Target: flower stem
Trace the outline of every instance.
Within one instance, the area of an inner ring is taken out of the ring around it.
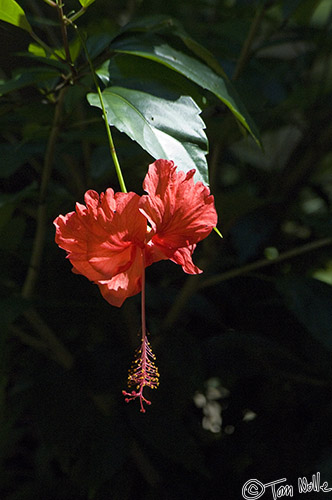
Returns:
[[[145,305],[146,303],[145,286],[146,281],[145,276],[145,262],[144,251],[142,250],[143,269],[142,273],[142,277],[141,279],[142,281],[141,286],[142,284],[141,299],[141,320],[142,336],[142,340],[146,340],[146,318]]]
[[[110,152],[112,157],[118,179],[120,187],[122,192],[126,193],[127,191],[121,169],[118,158],[116,152],[114,143],[111,131],[110,126],[107,119],[107,114],[104,103],[101,90],[98,81],[97,76],[90,57],[84,40],[75,24],[71,23],[75,29],[79,37],[89,65],[90,69],[92,75],[99,99],[101,107],[106,130],[107,137],[108,139]],[[70,23],[71,21],[69,18],[68,20]]]
[[[146,399],[143,394],[144,387],[149,387],[152,389],[156,389],[159,384],[159,374],[158,369],[155,365],[155,356],[152,351],[150,344],[147,338],[145,308],[145,261],[144,250],[141,250],[143,267],[142,274],[141,309],[141,322],[142,326],[141,347],[137,351],[136,357],[129,372],[128,379],[128,386],[135,386],[137,390],[133,390],[132,392],[122,391],[123,396],[127,396],[125,400],[127,403],[139,397],[140,403],[140,411],[145,414],[144,402],[149,406],[152,402]]]

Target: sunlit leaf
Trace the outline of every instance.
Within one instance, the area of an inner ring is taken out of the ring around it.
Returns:
[[[95,0],[79,0],[79,1],[82,6],[82,7],[86,8],[90,6],[91,4],[95,2]]]
[[[159,98],[144,92],[118,87],[109,87],[102,92],[109,123],[125,133],[156,159],[161,158],[173,160],[182,170],[187,171],[196,168],[196,179],[208,184],[208,170],[205,156],[207,152],[208,144],[204,129],[204,123],[199,115],[200,109],[190,96],[182,96],[175,101]],[[91,105],[101,107],[97,94],[88,94],[88,100]]]
[[[4,21],[18,27],[30,32],[33,31],[28,21],[22,8],[13,0],[0,0],[0,20]]]
[[[34,43],[30,43],[28,47],[28,52],[38,57],[46,57],[46,54],[45,49],[38,44]]]
[[[64,60],[62,61],[58,59],[55,55],[57,53],[56,49],[52,54],[46,52],[44,48],[39,45],[35,43],[30,43],[28,49],[28,53],[20,53],[23,57],[28,58],[26,57],[33,59],[34,63],[40,63],[49,65],[58,68],[63,72],[67,71],[68,67]]]
[[[197,59],[175,49],[156,36],[140,38],[132,36],[124,39],[116,40],[111,44],[111,48],[116,52],[130,54],[149,59],[173,69],[194,82],[201,87],[210,91],[226,105],[238,120],[252,135],[257,142],[259,142],[259,135],[255,125],[238,95],[235,89],[228,79],[219,75],[208,66]]]

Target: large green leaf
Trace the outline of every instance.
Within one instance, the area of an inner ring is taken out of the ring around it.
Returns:
[[[161,158],[173,160],[181,170],[187,171],[196,167],[196,179],[208,184],[208,171],[206,157],[208,144],[204,129],[204,123],[199,115],[200,109],[190,96],[182,96],[176,100],[163,99],[144,92],[118,87],[108,87],[102,93],[109,123],[125,133],[156,159]],[[97,94],[88,94],[88,100],[91,105],[101,107]]]
[[[4,21],[18,27],[30,32],[33,31],[28,21],[22,8],[13,0],[0,0],[0,20]]]
[[[164,98],[173,100],[183,95],[191,96],[202,110],[207,101],[200,88],[195,84],[177,72],[173,71],[165,66],[148,59],[143,59],[136,56],[125,54],[118,54],[109,61],[107,61],[98,69],[97,73],[105,86],[110,86],[112,85],[140,90]]]
[[[149,59],[166,66],[188,78],[203,88],[209,90],[225,104],[239,121],[252,135],[257,142],[259,142],[259,135],[255,125],[238,95],[235,89],[227,78],[218,74],[205,64],[197,59],[175,49],[168,44],[160,37],[148,35],[140,38],[133,36],[117,39],[111,44],[111,48],[116,52],[130,54]]]
[[[201,59],[217,73],[221,75],[222,77],[227,78],[223,69],[217,60],[211,52],[195,40],[186,32],[181,24],[178,20],[166,15],[160,14],[136,19],[124,26],[121,33],[130,32],[146,32],[163,34],[167,36],[169,35],[177,37],[181,39],[188,49]]]

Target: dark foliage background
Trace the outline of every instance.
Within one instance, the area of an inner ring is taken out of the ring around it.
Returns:
[[[108,186],[119,189],[99,112],[89,106],[84,96],[92,86],[91,77],[68,89],[54,154],[53,170],[48,183],[45,244],[37,280],[31,293],[25,293],[30,260],[36,233],[41,173],[55,107],[41,96],[38,77],[30,84],[0,97],[0,172],[1,178],[0,219],[1,290],[0,407],[0,498],[6,500],[57,499],[239,499],[243,483],[255,477],[264,483],[283,478],[297,490],[297,478],[319,472],[332,486],[331,405],[332,373],[332,169],[332,60],[331,3],[327,0],[250,1],[246,0],[116,1],[97,0],[78,23],[91,36],[112,35],[133,18],[146,23],[145,17],[163,13],[179,20],[190,35],[214,54],[239,92],[261,134],[262,151],[249,136],[244,137],[230,112],[217,100],[209,99],[202,114],[210,144],[209,163],[211,189],[215,196],[223,241],[214,233],[196,248],[195,260],[205,271],[200,277],[188,277],[171,262],[160,262],[147,270],[147,321],[161,377],[160,389],[151,393],[152,405],[143,416],[136,403],[125,404],[122,395],[134,348],[139,344],[140,297],[129,298],[121,309],[111,307],[87,279],[70,273],[70,265],[54,242],[53,219],[60,213],[70,212],[89,187],[103,192]],[[20,55],[31,41],[27,33],[3,22],[0,27],[0,59],[2,80],[7,81],[22,67],[31,75],[33,63]],[[114,130],[114,138],[128,188],[141,193],[141,184],[151,157],[133,141]],[[37,33],[56,45],[60,41],[56,19],[45,26],[40,19],[52,19],[52,9],[41,1],[20,1]],[[158,73],[153,67],[140,84],[149,86]],[[69,0],[65,9],[77,8],[77,2]],[[193,86],[192,91],[205,99],[203,91]]]

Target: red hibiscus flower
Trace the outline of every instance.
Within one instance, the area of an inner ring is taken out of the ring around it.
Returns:
[[[154,357],[146,337],[144,302],[145,268],[155,262],[167,259],[181,265],[185,273],[196,274],[203,272],[192,261],[192,255],[197,243],[208,236],[217,223],[217,216],[213,199],[208,188],[201,182],[194,183],[194,169],[186,173],[177,170],[172,161],[164,160],[157,160],[149,166],[148,172],[142,185],[147,194],[140,197],[134,193],[116,193],[110,188],[100,195],[92,190],[87,191],[84,198],[86,205],[76,204],[76,211],[56,218],[54,222],[56,229],[55,242],[63,249],[67,251],[67,256],[73,267],[73,272],[83,275],[98,285],[103,296],[109,303],[118,307],[122,305],[125,299],[142,291],[142,345],[135,369],[130,370],[129,385],[136,385],[140,392],[125,393],[130,399],[139,396],[141,403],[141,411],[144,411],[143,402],[150,403],[143,397],[142,390],[145,385],[153,388],[157,386],[159,375],[153,361]]]
[[[217,222],[214,200],[207,187],[200,182],[194,183],[194,170],[187,172],[177,171],[172,161],[158,160],[150,165],[142,187],[148,194],[140,197],[134,193],[116,193],[110,188],[99,196],[94,190],[87,191],[84,198],[86,206],[76,203],[76,211],[56,218],[54,222],[56,229],[56,243],[69,254],[67,256],[73,266],[73,272],[83,275],[98,285],[103,296],[112,305],[121,306],[125,299],[140,292],[143,268],[165,258],[181,265],[185,273],[196,274],[203,272],[193,264],[191,257],[197,243],[207,237]]]

